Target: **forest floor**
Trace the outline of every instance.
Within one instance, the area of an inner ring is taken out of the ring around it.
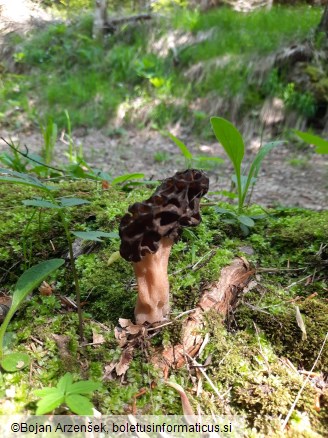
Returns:
[[[74,143],[78,148],[82,146],[84,159],[90,166],[108,172],[114,177],[127,173],[141,172],[145,174],[145,179],[163,179],[186,167],[185,161],[179,150],[170,140],[154,130],[147,129],[141,130],[121,130],[119,135],[108,135],[105,130],[89,130],[84,132],[81,128],[74,136]],[[263,162],[260,172],[258,181],[253,192],[252,201],[266,207],[282,206],[287,207],[299,207],[317,210],[327,209],[328,203],[328,156],[315,154],[312,148],[303,149],[287,142],[276,147]],[[208,172],[211,181],[210,192],[229,190],[232,167],[222,147],[216,141],[198,142],[184,133],[173,130],[174,134],[178,136],[188,147],[195,156],[221,157],[225,160],[223,164],[215,164]],[[8,132],[1,130],[1,136],[9,140],[10,138],[24,150],[25,144],[31,152],[40,153],[43,141],[41,134],[36,132],[21,133],[14,136]],[[59,164],[67,160],[66,155],[68,147],[62,140],[56,143],[54,161]],[[260,139],[254,137],[248,146],[247,151],[246,163],[251,161],[252,156],[257,150],[260,145]],[[0,152],[8,149],[2,140],[0,140]]]

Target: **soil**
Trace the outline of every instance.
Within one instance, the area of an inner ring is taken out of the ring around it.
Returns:
[[[276,147],[263,161],[258,180],[253,191],[252,202],[257,203],[265,207],[282,206],[287,207],[299,207],[317,210],[328,209],[328,156],[316,154],[312,148],[302,149],[289,143],[285,143]],[[77,147],[82,146],[85,160],[92,167],[108,172],[114,177],[127,173],[139,172],[144,174],[146,179],[163,179],[186,167],[185,161],[179,150],[170,140],[153,130],[136,131],[131,129],[123,132],[119,135],[108,135],[105,130],[75,131],[74,140]],[[216,142],[196,142],[188,137],[183,131],[178,129],[170,131],[181,139],[195,155],[204,155],[223,158],[225,162],[208,171],[211,183],[210,192],[229,190],[232,167],[222,147]],[[25,150],[24,145],[32,152],[40,152],[42,144],[41,134],[33,132],[15,135],[2,130],[1,136],[7,139],[11,138],[16,144],[20,144],[21,150]],[[67,160],[68,145],[63,141],[58,141],[55,150],[55,162],[59,165]],[[246,154],[246,162],[250,162],[260,144],[259,139],[254,138]],[[0,152],[8,149],[4,142],[0,139]],[[211,194],[220,200],[228,200],[223,195]],[[159,152],[163,155],[156,157]]]

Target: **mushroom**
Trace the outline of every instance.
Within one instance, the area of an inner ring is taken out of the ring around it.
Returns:
[[[133,263],[138,289],[138,296],[135,311],[136,324],[160,322],[165,319],[169,311],[169,285],[167,269],[170,252],[174,243],[179,237],[183,226],[196,226],[202,221],[199,210],[200,198],[208,192],[209,180],[203,171],[192,169],[188,169],[164,180],[151,197],[143,202],[137,202],[128,208],[128,213],[122,218],[119,229],[121,239],[120,254],[124,259]]]

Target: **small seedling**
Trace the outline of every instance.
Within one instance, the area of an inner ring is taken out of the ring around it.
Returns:
[[[239,222],[241,229],[245,234],[249,234],[249,227],[253,227],[255,223],[254,220],[260,218],[257,216],[255,217],[246,215],[244,211],[246,199],[251,187],[254,185],[257,179],[261,164],[266,155],[276,146],[281,143],[280,141],[272,142],[266,144],[261,147],[250,166],[248,171],[242,171],[242,164],[245,152],[245,146],[242,136],[236,127],[231,123],[223,118],[217,117],[212,117],[211,120],[212,127],[216,137],[224,149],[233,165],[235,173],[232,177],[232,181],[237,186],[238,204],[237,213],[221,208],[216,211],[229,216],[230,223]]]
[[[71,373],[67,373],[62,377],[60,379],[56,387],[52,387],[35,390],[34,394],[41,398],[37,403],[36,415],[43,415],[49,413],[64,404],[69,408],[72,413],[79,415],[93,415],[93,406],[90,400],[91,394],[93,392],[100,389],[101,385],[99,382],[89,381],[91,380],[74,382]]]
[[[23,353],[12,353],[4,354],[4,345],[3,347],[4,336],[9,323],[14,314],[30,292],[34,289],[51,273],[60,267],[64,263],[64,259],[52,259],[40,263],[32,267],[23,273],[18,280],[13,294],[11,306],[0,328],[0,366],[6,371],[13,372],[23,368],[29,363],[29,358],[27,354]]]

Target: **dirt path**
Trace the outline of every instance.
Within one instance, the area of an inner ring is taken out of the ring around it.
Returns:
[[[77,146],[82,145],[86,161],[92,166],[108,172],[114,177],[125,173],[138,172],[144,173],[146,179],[165,178],[186,167],[184,159],[177,148],[172,142],[155,131],[137,131],[129,130],[118,136],[109,136],[103,131],[76,132],[74,139]],[[280,205],[285,206],[295,206],[319,210],[328,208],[328,156],[315,154],[312,150],[301,151],[289,144],[282,144],[272,151],[263,163],[260,173],[258,182],[253,193],[253,201],[267,207]],[[211,183],[210,191],[229,190],[232,168],[223,150],[217,142],[197,143],[184,137],[181,132],[177,134],[186,143],[193,153],[224,158],[225,162],[208,171]],[[26,145],[32,152],[40,152],[42,141],[40,134],[35,133],[13,135],[12,139],[20,142],[21,146]],[[60,163],[66,160],[65,154],[69,146],[59,141],[56,147],[55,163]],[[6,150],[4,143],[0,140],[0,151]],[[1,135],[9,139],[9,133],[2,131]],[[253,155],[248,150],[248,159]],[[218,199],[227,199],[222,196]]]

